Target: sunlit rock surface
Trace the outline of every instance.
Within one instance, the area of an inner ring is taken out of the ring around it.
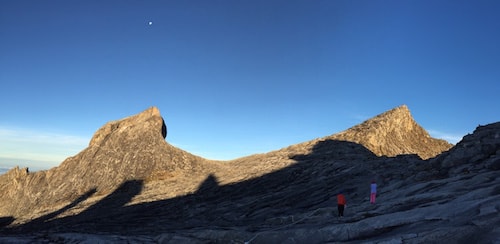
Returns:
[[[246,157],[226,162],[214,162],[190,154],[170,145],[165,141],[166,127],[158,109],[151,108],[137,115],[109,123],[98,130],[87,148],[73,157],[67,159],[58,167],[45,171],[32,173],[25,169],[15,168],[0,177],[0,223],[2,243],[37,242],[113,243],[122,242],[154,243],[295,243],[355,242],[420,243],[434,242],[461,243],[498,243],[500,239],[500,165],[500,122],[479,127],[451,149],[449,144],[430,137],[412,118],[405,105],[377,116],[341,133],[290,146],[276,151]],[[340,190],[344,192],[348,202],[344,218],[337,218],[335,194]],[[378,183],[377,204],[369,204],[370,183],[373,179]]]

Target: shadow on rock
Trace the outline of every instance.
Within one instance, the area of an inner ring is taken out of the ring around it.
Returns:
[[[131,199],[142,191],[143,183],[140,179],[125,182],[112,193],[78,215],[51,220],[45,216],[42,221],[37,222],[41,228],[50,229],[57,228],[57,231],[71,231],[76,232],[150,235],[211,227],[212,229],[225,228],[237,229],[250,232],[264,230],[285,224],[321,208],[336,206],[335,193],[340,189],[355,191],[353,187],[346,187],[353,177],[351,169],[356,168],[357,159],[376,158],[376,156],[361,145],[350,142],[331,140],[317,142],[310,154],[289,156],[297,162],[287,167],[253,179],[226,185],[219,185],[217,178],[210,174],[195,193],[170,199],[127,205]]]
[[[82,195],[69,204],[62,208],[58,210],[42,216],[38,218],[34,219],[27,223],[23,225],[11,229],[11,231],[19,232],[20,231],[35,231],[48,228],[52,226],[52,219],[69,210],[76,206],[90,197],[96,192],[95,187]]]
[[[16,219],[11,216],[7,216],[9,217],[0,217],[0,228],[3,228],[7,226],[13,222]]]
[[[56,211],[33,220],[23,225],[11,228],[8,232],[17,233],[35,232],[43,230],[64,231],[70,230],[79,231],[79,227],[89,221],[95,221],[99,218],[102,218],[112,213],[121,208],[131,200],[135,196],[141,192],[143,184],[141,180],[132,180],[124,183],[113,192],[98,202],[77,215],[59,218],[55,218],[59,215],[69,210],[90,197],[96,193],[96,188],[92,189],[79,197],[71,203],[64,207]]]

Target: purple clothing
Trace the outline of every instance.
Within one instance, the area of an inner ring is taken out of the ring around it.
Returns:
[[[376,198],[376,190],[377,186],[375,182],[371,183],[371,190],[370,199],[370,203],[375,204]]]

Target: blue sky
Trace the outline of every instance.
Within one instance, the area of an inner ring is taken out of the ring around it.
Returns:
[[[13,164],[49,169],[85,148],[94,132],[105,123],[141,112],[151,106],[158,106],[168,126],[167,142],[185,150],[210,159],[231,159],[256,153],[262,153],[342,131],[371,117],[402,104],[408,105],[415,119],[434,136],[456,143],[464,135],[472,132],[477,125],[499,121],[500,64],[500,1],[390,0],[261,1],[257,0],[197,1],[20,1],[0,1],[0,104],[0,165],[9,167]]]

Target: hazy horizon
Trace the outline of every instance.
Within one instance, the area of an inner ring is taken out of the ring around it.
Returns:
[[[47,161],[28,159],[22,159],[10,158],[0,157],[0,172],[4,171],[5,172],[11,169],[16,167],[23,168],[28,168],[30,172],[45,170],[58,166],[62,161],[58,162],[54,161]]]

